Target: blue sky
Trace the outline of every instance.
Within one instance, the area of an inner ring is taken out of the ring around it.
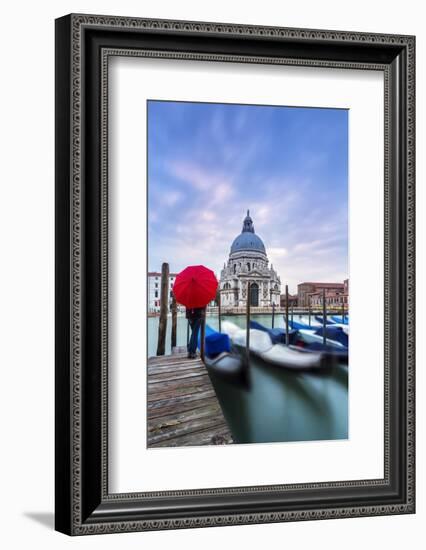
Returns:
[[[148,101],[148,270],[160,270],[163,261],[169,261],[171,271],[179,271],[188,265],[205,264],[218,274],[228,256],[232,241],[241,231],[243,219],[248,208],[253,219],[255,231],[264,241],[269,259],[280,274],[282,285],[289,284],[290,292],[295,292],[297,283],[305,281],[342,281],[348,274],[348,115],[347,110],[178,102]]]

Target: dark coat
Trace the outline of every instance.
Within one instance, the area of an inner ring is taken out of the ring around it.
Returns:
[[[186,308],[186,318],[190,320],[202,319],[204,315],[205,308],[203,307],[201,308]]]

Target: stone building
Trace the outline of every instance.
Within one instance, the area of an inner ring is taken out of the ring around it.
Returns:
[[[274,304],[279,306],[281,282],[279,277],[271,264],[270,268],[264,244],[260,237],[255,232],[253,222],[248,210],[243,223],[242,232],[234,240],[231,246],[229,257],[220,274],[221,306],[245,306],[247,302],[247,291],[248,283],[251,282],[251,305],[255,307],[266,307]]]
[[[161,301],[161,272],[148,272],[148,313],[157,313],[160,311]],[[177,273],[169,273],[169,286],[168,307],[170,310],[170,305],[173,297],[172,292],[173,285],[177,275]]]
[[[298,303],[298,298],[297,294],[292,295],[290,293],[288,296],[288,302],[290,307],[297,307]],[[280,306],[284,308],[286,305],[286,294],[281,294],[280,299]]]
[[[347,279],[342,283],[331,283],[309,282],[300,283],[298,286],[298,306],[304,307],[308,307],[310,302],[311,307],[320,307],[322,304],[323,291],[325,291],[326,303],[327,306],[336,307],[343,304],[348,306],[349,283],[349,279]]]

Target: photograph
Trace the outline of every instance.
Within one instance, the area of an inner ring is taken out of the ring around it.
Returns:
[[[162,100],[147,100],[147,367],[147,412],[147,448],[216,445],[284,443],[348,439],[349,325],[349,254],[348,109],[307,106],[263,105]]]

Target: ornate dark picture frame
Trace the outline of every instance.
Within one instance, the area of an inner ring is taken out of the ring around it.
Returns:
[[[56,21],[56,430],[56,529],[67,534],[76,535],[253,523],[415,513],[414,411],[414,271],[415,37],[406,36],[268,27],[86,15],[68,15]],[[384,479],[288,485],[238,487],[147,493],[113,494],[108,493],[107,443],[108,425],[107,282],[107,197],[108,192],[107,149],[108,99],[107,92],[108,58],[116,55],[184,59],[378,70],[384,73],[385,157],[385,288]]]

